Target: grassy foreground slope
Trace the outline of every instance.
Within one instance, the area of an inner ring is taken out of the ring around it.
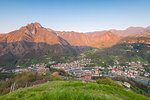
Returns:
[[[150,100],[150,99],[141,95],[130,92],[118,87],[106,85],[93,83],[83,83],[80,81],[52,81],[44,84],[31,87],[19,89],[13,92],[8,94],[1,97],[0,96],[0,100],[38,100]]]

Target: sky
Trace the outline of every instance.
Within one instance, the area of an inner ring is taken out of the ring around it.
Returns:
[[[38,22],[44,27],[59,31],[69,31],[84,32],[88,32],[104,30],[113,29],[120,29],[122,30],[128,28],[126,27],[134,26],[138,26],[145,27],[150,26],[150,0],[0,0],[0,33],[6,33],[20,28],[20,27],[33,22]]]

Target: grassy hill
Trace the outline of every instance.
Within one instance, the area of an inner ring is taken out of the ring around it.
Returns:
[[[150,100],[150,98],[145,97],[141,95],[130,92],[118,87],[106,85],[94,83],[83,83],[80,81],[76,81],[72,80],[70,81],[54,81],[48,82],[44,84],[31,87],[19,89],[13,92],[8,94],[1,97],[0,96],[0,100],[38,100]]]

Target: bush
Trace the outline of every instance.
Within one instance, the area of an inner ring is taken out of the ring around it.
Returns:
[[[43,79],[41,78],[43,77],[35,72],[24,72],[24,73],[16,75],[15,77],[10,80],[3,83],[0,87],[0,95],[2,95],[8,93],[10,90],[11,85],[15,82],[16,86],[15,84],[15,90],[21,88],[25,87],[29,82],[33,82],[39,80]]]
[[[124,87],[120,85],[109,78],[105,78],[103,79],[99,79],[95,81],[99,84],[103,84],[107,85],[114,86],[122,88]]]
[[[52,79],[54,80],[62,80],[64,79],[58,76],[57,76]]]

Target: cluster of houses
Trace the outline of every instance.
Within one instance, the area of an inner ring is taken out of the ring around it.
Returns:
[[[108,68],[110,72],[115,74],[120,75],[127,77],[135,78],[141,76],[150,77],[150,73],[146,72],[146,71],[142,65],[141,62],[137,61],[139,62],[128,62],[128,66],[109,66]]]
[[[91,77],[101,76],[104,75],[109,75],[105,73],[112,73],[118,75],[124,76],[126,77],[137,78],[142,75],[146,77],[150,77],[150,73],[146,72],[146,71],[142,65],[142,63],[138,61],[139,62],[128,62],[126,66],[119,66],[121,65],[115,66],[109,66],[106,68],[99,66],[91,67],[93,68],[85,67],[86,66],[91,65],[91,59],[85,59],[84,57],[84,59],[71,62],[72,63],[60,63],[53,65],[49,66],[52,68],[64,70],[67,73],[81,79],[82,80],[86,81],[90,79],[91,79]],[[1,72],[6,72],[19,73],[31,71],[36,71],[41,74],[45,75],[49,68],[45,67],[48,65],[43,63],[39,63],[37,64],[33,64],[28,67],[16,66],[16,69],[8,70],[7,70],[0,68]],[[54,61],[50,61],[49,64],[53,64],[55,63]],[[108,70],[105,70],[106,69]]]
[[[69,71],[69,74],[71,74],[77,77],[91,76],[91,77],[95,76],[99,76],[100,72],[98,68],[89,68],[91,69],[86,68],[85,69],[81,69],[73,70]]]
[[[50,69],[46,68],[46,64],[42,63],[38,63],[40,64],[33,64],[28,67],[18,66],[20,65],[16,66],[16,69],[7,70],[3,69],[2,68],[1,72],[14,73],[19,73],[32,71],[36,71],[40,74],[41,74],[45,75],[47,70],[48,70]]]
[[[91,59],[84,59],[80,60],[74,61],[70,63],[59,63],[55,65],[50,66],[53,68],[60,69],[61,69],[65,71],[66,72],[70,71],[71,70],[79,69],[84,68],[84,66],[90,65],[91,63]]]

